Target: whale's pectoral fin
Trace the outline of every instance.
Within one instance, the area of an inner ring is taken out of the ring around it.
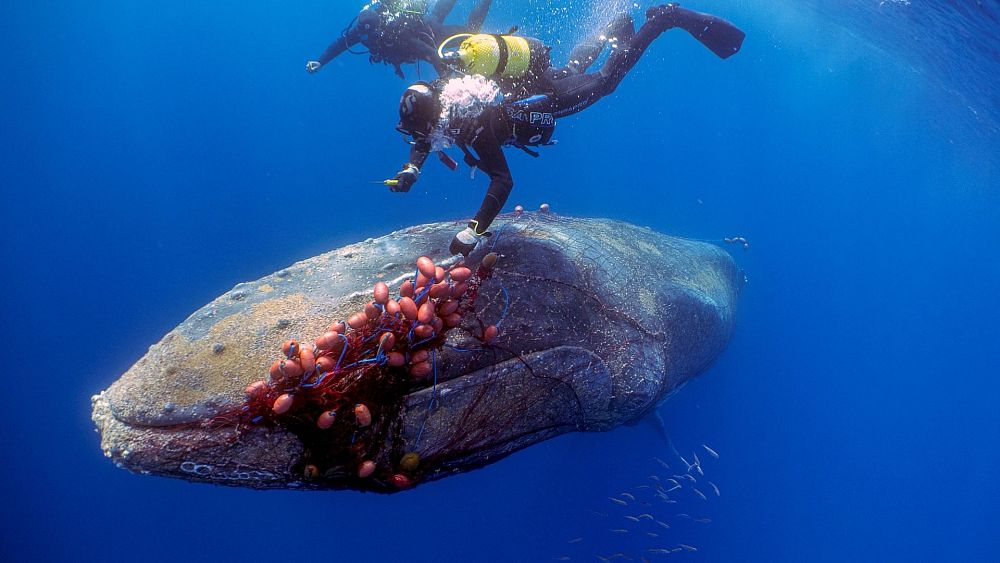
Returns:
[[[658,438],[662,440],[664,444],[668,444],[670,441],[669,433],[665,422],[660,414],[658,410],[653,410],[646,416],[631,423],[628,423],[629,426],[637,426],[641,425],[652,430]]]
[[[409,396],[403,440],[424,459],[437,459],[445,472],[450,467],[486,464],[530,445],[569,431],[604,430],[611,422],[612,379],[605,364],[599,356],[583,348],[563,346],[514,358],[449,381]]]

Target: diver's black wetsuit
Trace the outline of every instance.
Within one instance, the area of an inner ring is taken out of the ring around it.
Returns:
[[[660,14],[653,8],[645,24],[635,33],[631,17],[627,14],[620,15],[601,36],[606,36],[613,32],[618,46],[598,72],[585,74],[586,69],[599,55],[604,46],[603,39],[582,43],[575,48],[568,65],[559,69],[552,69],[532,94],[540,94],[545,97],[530,104],[530,112],[552,113],[555,118],[569,116],[589,107],[605,96],[613,92],[655,39],[666,30],[679,25],[672,12]],[[470,225],[479,233],[484,233],[504,206],[513,187],[513,180],[503,150],[503,146],[518,146],[515,125],[507,106],[503,105],[485,111],[471,123],[460,123],[461,131],[454,140],[455,144],[472,153],[467,162],[483,170],[491,179],[481,207]],[[432,148],[427,140],[418,140],[411,148],[410,163],[418,168],[422,167]]]
[[[415,14],[394,15],[390,18],[374,9],[363,10],[354,23],[347,28],[338,39],[331,43],[317,61],[321,67],[309,68],[310,72],[314,72],[341,54],[359,43],[367,48],[371,63],[382,62],[394,66],[397,75],[403,76],[401,65],[423,61],[431,63],[440,72],[442,68],[437,52],[438,44],[448,37],[461,33],[478,33],[491,7],[492,0],[479,0],[470,15],[465,26],[444,24],[445,19],[455,6],[457,0],[439,0],[430,13],[421,17]]]

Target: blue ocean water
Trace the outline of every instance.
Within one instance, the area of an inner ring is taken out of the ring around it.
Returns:
[[[395,173],[407,153],[394,129],[397,97],[407,83],[361,57],[343,57],[315,76],[302,70],[357,12],[353,2],[231,2],[158,4],[101,0],[59,3],[44,1],[0,5],[2,202],[3,324],[10,387],[0,435],[3,448],[0,559],[7,561],[227,561],[345,559],[376,561],[596,561],[600,557],[726,561],[992,561],[1000,548],[998,369],[997,227],[1000,222],[1000,81],[997,2],[780,2],[703,1],[689,7],[722,15],[749,33],[742,53],[721,62],[680,30],[664,34],[613,96],[559,125],[559,143],[538,159],[509,155],[517,184],[509,205],[551,203],[556,213],[613,217],[700,240],[746,235],[753,248],[733,251],[748,277],[734,338],[718,364],[659,409],[680,455],[697,451],[721,495],[649,508],[672,528],[649,537],[608,500],[662,472],[657,458],[681,464],[652,425],[557,438],[482,470],[394,495],[247,491],[128,474],[103,459],[90,417],[90,396],[106,387],[188,314],[228,289],[329,249],[416,223],[468,217],[478,206],[485,184],[431,165],[411,194],[391,194],[371,182]],[[487,25],[498,31],[514,26],[556,44],[556,57],[615,10],[614,2],[497,1]],[[643,550],[682,544],[698,548],[666,557]]]

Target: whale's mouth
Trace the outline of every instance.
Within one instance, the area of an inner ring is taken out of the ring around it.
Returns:
[[[292,462],[301,456],[303,446],[293,434],[277,429],[243,434],[237,431],[236,425],[203,425],[204,419],[192,420],[188,418],[160,419],[151,424],[141,422],[136,424],[116,414],[107,390],[92,398],[93,408],[92,418],[100,435],[102,450],[117,466],[142,475],[158,475],[219,484],[260,488],[283,488],[294,479],[290,471]]]
[[[224,397],[213,398],[202,402],[181,406],[173,402],[165,402],[160,411],[153,413],[147,411],[130,408],[127,402],[109,395],[107,399],[108,408],[112,416],[121,423],[137,428],[167,428],[199,424],[213,419],[240,406],[230,402]]]

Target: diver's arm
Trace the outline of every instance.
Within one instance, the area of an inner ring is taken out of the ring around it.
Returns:
[[[343,34],[328,46],[321,56],[316,60],[308,62],[306,67],[308,72],[313,73],[318,71],[332,60],[360,41],[360,35],[356,28],[352,27],[349,31]]]
[[[424,141],[418,141],[411,146],[409,163],[413,165],[419,169],[422,168],[424,164],[431,152],[431,147],[428,141],[422,140]]]
[[[419,178],[420,170],[431,152],[430,144],[426,141],[418,141],[411,146],[409,160],[397,174],[393,179],[393,183],[389,184],[391,192],[408,192]]]
[[[407,36],[400,38],[399,46],[401,51],[406,53],[410,61],[425,61],[435,67],[439,74],[443,73],[444,68],[438,55],[436,47],[420,36]],[[405,78],[399,63],[394,63],[396,70],[396,74],[401,78]]]
[[[413,54],[418,60],[422,60],[427,62],[434,66],[440,73],[442,69],[441,62],[437,48],[433,45],[419,38],[414,38],[411,42],[411,46]]]

